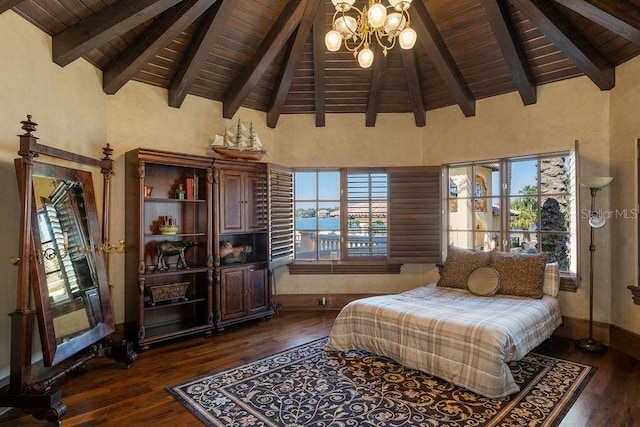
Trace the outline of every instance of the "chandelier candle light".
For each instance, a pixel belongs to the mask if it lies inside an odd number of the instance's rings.
[[[417,39],[416,32],[410,26],[410,17],[407,11],[411,4],[411,0],[388,0],[389,6],[384,6],[380,0],[369,0],[369,5],[360,9],[354,6],[355,0],[331,0],[336,10],[332,19],[332,29],[324,36],[327,49],[332,52],[338,51],[343,43],[346,49],[354,54],[362,68],[368,68],[373,64],[374,54],[370,47],[374,37],[382,48],[384,55],[395,46],[397,40],[402,49],[410,49],[414,46]],[[354,12],[355,17],[346,13],[350,11]],[[386,9],[393,9],[395,12],[388,13]]]

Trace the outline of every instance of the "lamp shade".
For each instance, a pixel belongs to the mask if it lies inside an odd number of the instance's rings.
[[[396,10],[398,11],[405,10],[409,8],[412,0],[389,0],[390,5]]]
[[[356,19],[350,16],[343,16],[335,19],[335,27],[336,29],[346,41],[356,34],[357,28],[357,23]]]
[[[355,0],[332,0],[332,2],[335,7],[337,11],[344,12],[348,11],[355,2]]]
[[[404,28],[406,24],[406,19],[402,13],[394,13],[388,14],[384,25],[384,29],[385,33],[394,36],[400,33]]]
[[[593,177],[586,177],[580,178],[579,183],[582,187],[589,188],[602,188],[608,185],[613,181],[613,177],[602,176],[602,177],[595,176]]]
[[[401,48],[406,50],[413,48],[417,40],[417,36],[416,31],[409,27],[407,27],[403,30],[402,30],[399,36],[399,43]]]
[[[370,48],[368,46],[364,48],[358,53],[357,59],[359,64],[362,68],[368,68],[372,65],[374,57],[374,55]]]
[[[379,3],[375,3],[369,8],[368,13],[368,20],[370,25],[374,28],[378,28],[382,27],[385,23],[387,15],[386,9],[383,5]]]
[[[332,30],[326,33],[325,39],[325,43],[328,50],[332,52],[338,51],[340,48],[342,40],[342,36],[337,30]]]

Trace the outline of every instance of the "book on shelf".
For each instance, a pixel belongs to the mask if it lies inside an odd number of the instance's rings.
[[[187,200],[199,200],[199,178],[195,173],[193,177],[185,178],[186,196]]]
[[[186,190],[187,196],[187,200],[194,200],[194,179],[192,178],[186,178],[185,181]]]

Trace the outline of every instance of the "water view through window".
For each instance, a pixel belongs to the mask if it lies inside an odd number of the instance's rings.
[[[320,260],[344,260],[350,257],[373,259],[386,256],[387,240],[387,171],[375,170],[299,170],[294,173],[295,191],[295,229],[296,259],[309,261]],[[345,191],[346,197],[345,206],[341,206],[341,187],[342,177],[346,185]],[[341,254],[341,236],[346,238],[344,245],[347,254]],[[346,216],[341,224],[341,214]]]
[[[340,240],[340,170],[306,170],[294,172],[295,188],[295,234],[296,260],[329,260],[333,257],[339,257]]]

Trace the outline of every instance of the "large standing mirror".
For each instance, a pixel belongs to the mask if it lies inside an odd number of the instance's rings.
[[[95,357],[107,356],[130,367],[137,357],[131,344],[112,335],[115,330],[111,304],[107,270],[107,254],[124,250],[124,241],[118,249],[108,242],[110,178],[113,170],[112,149],[108,143],[103,149],[104,158],[96,159],[41,144],[34,135],[37,124],[27,114],[27,120],[21,121],[24,134],[20,135],[19,157],[15,160],[20,200],[20,236],[17,255],[11,257],[11,262],[18,268],[16,308],[11,315],[11,350],[10,381],[8,387],[0,388],[0,407],[18,407],[33,414],[35,418],[57,423],[66,412],[58,383]],[[98,219],[92,172],[34,161],[42,156],[49,156],[84,168],[97,167],[103,176],[102,213],[102,231]],[[34,317],[38,322],[44,365],[53,368],[46,370],[50,375],[36,379],[32,377],[32,340]],[[31,294],[35,300],[35,313],[32,307]],[[70,358],[67,363],[59,363]]]
[[[31,276],[38,283],[32,283],[45,365],[54,365],[114,332],[114,326],[107,280],[104,254],[98,251],[98,244],[102,241],[100,233],[91,172],[34,162],[32,175],[33,195],[31,214],[32,255]]]

